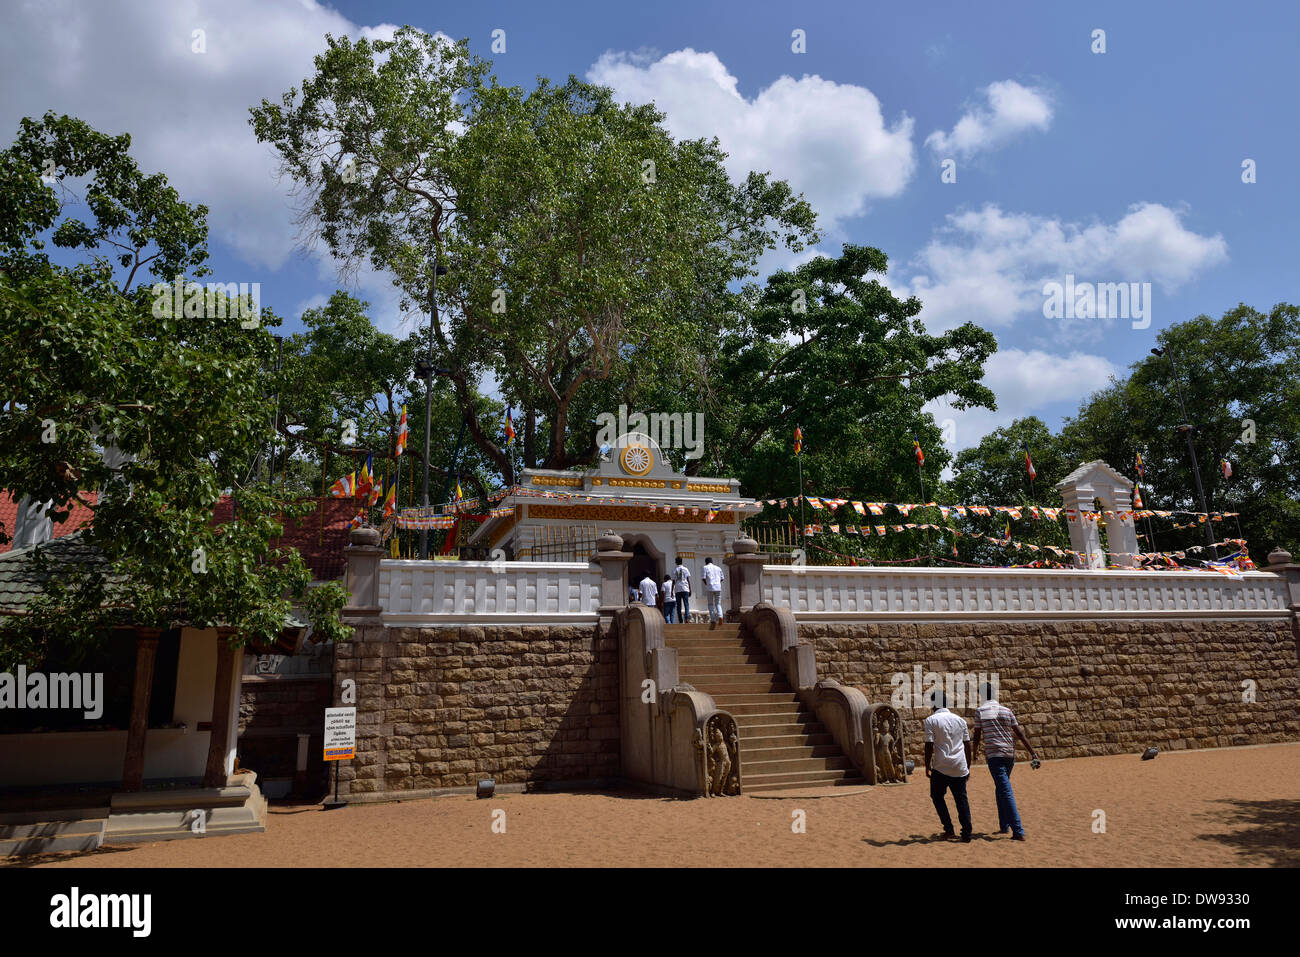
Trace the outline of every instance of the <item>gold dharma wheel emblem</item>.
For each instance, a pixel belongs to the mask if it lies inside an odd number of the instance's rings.
[[[638,476],[643,475],[649,471],[653,464],[653,457],[650,449],[640,444],[632,444],[625,447],[621,453],[620,457],[622,468],[629,474]]]

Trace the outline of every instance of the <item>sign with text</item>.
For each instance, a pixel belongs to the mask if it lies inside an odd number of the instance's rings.
[[[339,707],[325,709],[324,740],[324,761],[351,759],[355,756],[356,707]]]

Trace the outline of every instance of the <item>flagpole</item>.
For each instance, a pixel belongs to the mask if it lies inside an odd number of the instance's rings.
[[[920,482],[921,501],[920,502],[921,507],[925,507],[926,497],[924,487],[923,467],[920,461],[918,461],[918,474]],[[926,545],[927,553],[932,553],[930,529],[926,528]]]
[[[798,468],[798,491],[800,506],[800,538],[799,547],[803,547],[806,531],[804,501],[804,488],[802,480],[802,468],[801,466],[802,454],[801,450],[796,456]]]
[[[323,534],[326,487],[328,455],[328,445],[324,450],[322,469],[322,475],[321,496],[319,508],[320,514],[320,527],[318,539],[318,544],[323,546]]]

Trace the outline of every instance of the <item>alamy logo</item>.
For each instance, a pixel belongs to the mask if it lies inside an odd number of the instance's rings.
[[[51,899],[50,926],[63,929],[88,928],[130,928],[136,938],[147,937],[151,934],[151,894],[82,894],[75,885],[68,894],[56,894]]]
[[[250,329],[257,328],[260,322],[260,283],[222,283],[210,282],[205,285],[194,282],[187,282],[178,276],[171,284],[157,283],[150,289],[154,298],[151,312],[155,318],[222,318],[239,316],[241,328]]]
[[[942,692],[946,699],[946,707],[958,709],[973,709],[983,702],[985,685],[991,686],[991,698],[998,699],[999,677],[996,672],[922,672],[921,665],[916,665],[910,675],[905,672],[894,673],[891,677],[891,705],[897,709],[927,709],[935,707],[938,693]]]
[[[629,413],[625,404],[620,404],[617,415],[610,413],[601,413],[594,419],[598,429],[596,443],[598,447],[620,447],[629,433],[640,433],[646,435],[661,449],[683,449],[688,460],[701,458],[703,454],[704,432],[704,417],[703,413]]]
[[[1151,322],[1151,282],[1105,283],[1075,282],[1074,274],[1066,274],[1064,283],[1053,281],[1045,282],[1042,289],[1044,298],[1043,315],[1050,319],[1132,319],[1132,329],[1147,329]]]
[[[0,673],[0,709],[65,709],[82,710],[86,720],[95,720],[103,715],[103,673],[55,673],[48,675],[38,672],[28,673],[25,666],[19,665],[16,675],[8,672]]]

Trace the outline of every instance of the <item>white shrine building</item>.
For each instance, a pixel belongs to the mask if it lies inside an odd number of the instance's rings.
[[[584,560],[594,551],[595,538],[611,530],[622,538],[624,550],[633,554],[628,567],[628,581],[637,582],[648,572],[657,583],[669,574],[679,556],[690,570],[693,596],[701,592],[700,571],[706,557],[719,566],[732,542],[739,536],[742,519],[761,510],[755,500],[741,496],[737,479],[690,476],[674,471],[657,444],[644,433],[630,433],[593,469],[568,471],[523,469],[518,485],[499,503],[501,507],[513,506],[513,512],[486,520],[471,537],[468,544],[487,548],[511,561]]]

